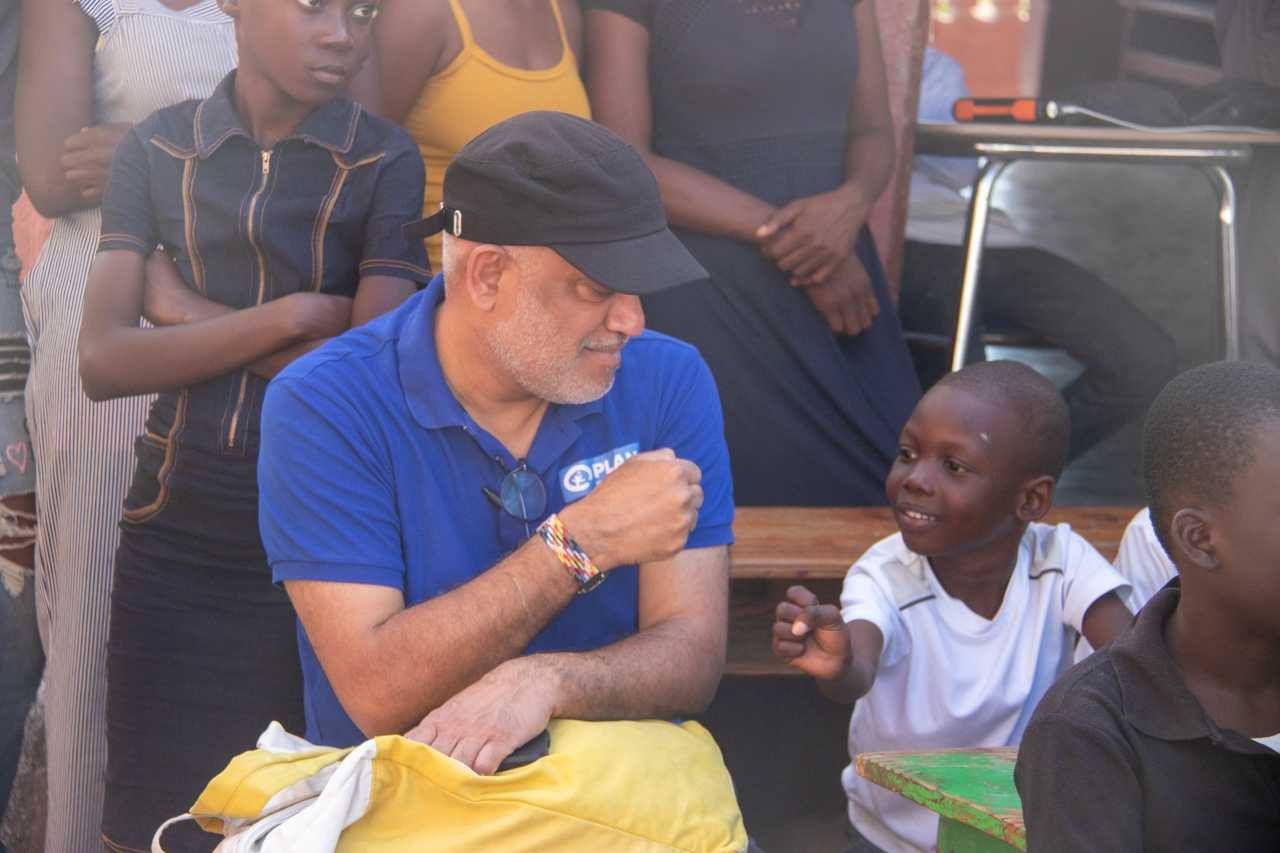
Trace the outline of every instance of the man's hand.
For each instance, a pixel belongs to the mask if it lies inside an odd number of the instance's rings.
[[[870,278],[858,257],[851,253],[825,282],[805,287],[805,293],[823,316],[834,333],[853,337],[868,329],[879,312],[879,305],[871,286]]]
[[[561,511],[560,516],[569,532],[602,571],[625,565],[670,559],[682,550],[697,521],[698,511],[703,501],[700,470],[695,463],[677,458],[672,450],[664,448],[635,455],[605,478],[591,494]]]
[[[837,606],[820,604],[818,598],[805,587],[796,585],[788,589],[786,599],[777,606],[772,631],[772,648],[775,656],[785,663],[811,675],[820,680],[834,682],[844,678],[849,668],[852,656],[851,642]]]
[[[515,659],[505,662],[431,712],[404,736],[426,744],[466,765],[481,775],[493,774],[507,756],[545,729],[552,716],[554,681],[539,665],[536,656]]]
[[[126,123],[112,123],[91,126],[84,128],[66,139],[60,161],[67,181],[77,186],[83,200],[95,204],[100,203],[109,176],[116,147],[133,125]]]
[[[819,285],[826,281],[840,263],[851,254],[855,237],[866,220],[870,206],[845,186],[835,190],[795,200],[776,211],[757,231],[756,236],[763,252],[797,283],[807,280]]]

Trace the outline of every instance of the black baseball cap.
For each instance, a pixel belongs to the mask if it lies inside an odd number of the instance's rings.
[[[445,170],[442,207],[436,214],[405,226],[407,239],[421,239],[441,231],[467,240],[484,243],[550,247],[589,278],[612,290],[630,294],[646,294],[706,279],[710,276],[669,229],[655,178],[638,153],[621,138],[597,123],[557,111],[528,112],[498,123],[465,145]]]

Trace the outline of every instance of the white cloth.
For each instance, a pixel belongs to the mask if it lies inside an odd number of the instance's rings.
[[[1127,526],[1121,540],[1114,566],[1118,572],[1130,585],[1130,592],[1125,601],[1130,611],[1135,614],[1164,586],[1177,574],[1176,569],[1156,537],[1148,507],[1137,513]],[[1093,653],[1094,649],[1086,640],[1080,639],[1075,657],[1076,662],[1083,660]]]
[[[962,245],[971,185],[977,173],[977,161],[971,158],[927,156],[914,157],[911,175],[906,238],[913,241],[946,245]],[[951,122],[953,102],[968,95],[962,68],[953,58],[932,48],[926,48],[917,119],[922,122]],[[1009,217],[1002,211],[993,207],[989,219],[984,245],[996,248],[1025,247],[1034,244],[1017,231]]]
[[[874,687],[856,704],[850,724],[849,747],[851,758],[861,752],[1016,746],[1038,701],[1069,664],[1088,608],[1099,598],[1114,589],[1124,596],[1126,583],[1109,563],[1067,525],[1031,524],[1024,535],[1002,605],[990,622],[944,591],[926,558],[909,551],[898,533],[876,544],[854,564],[845,579],[841,600],[843,621],[867,620],[883,632],[884,647]],[[932,850],[936,837],[938,815],[858,777],[850,765],[841,777],[849,800],[849,819],[869,841],[890,852]]]
[[[1132,612],[1137,613],[1151,598],[1177,574],[1175,567],[1156,536],[1149,509],[1145,508],[1137,513],[1125,529],[1114,565],[1117,570],[1131,585],[1131,591],[1126,603]]]
[[[1280,733],[1274,734],[1276,735],[1253,739],[1258,743],[1276,752],[1280,753]]]

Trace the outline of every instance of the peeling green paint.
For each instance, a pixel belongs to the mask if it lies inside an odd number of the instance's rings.
[[[945,820],[971,828],[1020,850],[1027,849],[1020,802],[1013,780],[1013,771],[1016,755],[1016,748],[1000,748],[901,753],[864,753],[857,756],[856,769],[860,776],[937,812]],[[985,848],[971,846],[974,840],[961,831],[956,837],[964,843],[956,848],[957,853]],[[1007,849],[1002,845],[986,849]]]

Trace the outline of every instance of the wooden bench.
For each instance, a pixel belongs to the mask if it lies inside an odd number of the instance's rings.
[[[736,542],[731,551],[732,603],[727,673],[737,675],[799,675],[798,671],[777,662],[771,655],[769,634],[773,610],[789,585],[799,582],[811,586],[825,601],[838,599],[839,586],[852,562],[873,544],[897,531],[891,511],[886,507],[845,508],[750,507],[737,509],[734,532]],[[1137,511],[1137,507],[1055,507],[1046,521],[1067,523],[1110,560],[1114,558],[1125,527]]]
[[[1016,748],[1006,748],[858,754],[855,763],[856,772],[864,778],[938,813],[940,817],[936,848],[941,853],[1008,853],[1026,850],[1026,836],[1020,799],[1014,784],[1013,772],[1017,754]]]

